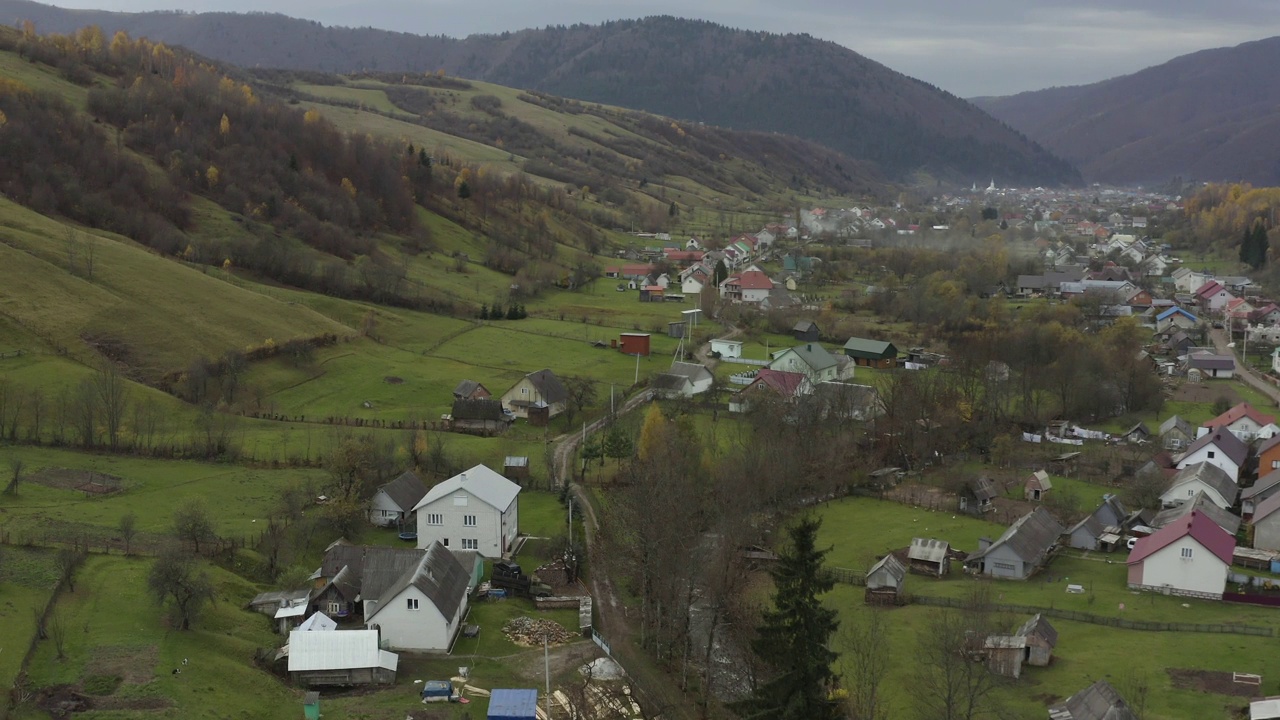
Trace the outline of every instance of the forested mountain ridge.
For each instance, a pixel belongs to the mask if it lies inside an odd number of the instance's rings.
[[[1280,36],[1230,47],[1204,50],[1131,74],[1088,85],[1052,88],[1003,97],[972,98],[973,103],[1077,165],[1088,180],[1118,184],[1167,181],[1175,177],[1200,181],[1244,181],[1259,185],[1280,185],[1280,158],[1262,149],[1275,146],[1280,134]]]
[[[417,72],[441,69],[450,74],[735,128],[788,133],[815,140],[856,158],[875,162],[891,177],[907,178],[916,173],[963,182],[994,177],[1007,184],[1069,184],[1081,182],[1076,169],[962,99],[890,69],[839,45],[804,35],[783,35],[736,30],[708,22],[661,17],[456,38],[334,27],[272,14],[118,13],[64,10],[21,0],[0,0],[0,17],[12,23],[30,19],[41,32],[68,32],[88,24],[186,46],[199,53],[246,67],[270,67],[341,72]]]

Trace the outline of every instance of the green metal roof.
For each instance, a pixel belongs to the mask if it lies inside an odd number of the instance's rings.
[[[898,352],[895,346],[889,342],[858,338],[850,338],[843,347],[848,356],[869,359],[882,359],[896,357]]]

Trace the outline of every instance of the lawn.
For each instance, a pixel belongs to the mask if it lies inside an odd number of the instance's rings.
[[[58,573],[52,552],[36,549],[5,546],[0,548],[0,566],[5,571],[0,582],[0,624],[4,629],[4,639],[0,644],[0,686],[8,688],[19,673],[25,653],[36,632],[35,618],[45,607],[57,582]]]

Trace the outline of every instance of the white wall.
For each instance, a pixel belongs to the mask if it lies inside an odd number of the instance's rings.
[[[501,558],[502,552],[499,511],[461,489],[456,492],[421,507],[417,510],[418,547],[422,549],[428,548],[432,542],[438,540],[451,550],[472,549],[463,546],[463,539],[475,539],[479,541],[476,550],[486,558]],[[434,526],[428,522],[433,514],[442,515],[443,524]],[[474,514],[477,524],[473,527],[464,526],[464,517]]]
[[[375,495],[370,503],[369,521],[373,524],[381,526],[394,526],[401,513],[400,509],[387,495],[381,488]]]
[[[1239,483],[1239,466],[1214,444],[1211,443],[1191,454],[1186,456],[1178,462],[1177,468],[1181,469],[1200,462],[1206,462],[1223,470],[1235,482]],[[1209,457],[1212,452],[1213,457]]]
[[[417,587],[409,586],[401,593],[388,601],[386,606],[378,612],[368,624],[371,628],[375,624],[381,629],[381,639],[393,649],[399,650],[446,651],[461,618],[465,613],[466,601],[464,597],[455,616],[448,619],[444,618],[434,604]],[[408,599],[417,599],[417,610],[408,610]]]
[[[1184,537],[1145,559],[1143,563],[1142,584],[1155,587],[1167,585],[1182,590],[1220,595],[1224,590],[1229,567],[1191,536]],[[1181,554],[1183,548],[1191,548],[1192,559],[1182,559]]]

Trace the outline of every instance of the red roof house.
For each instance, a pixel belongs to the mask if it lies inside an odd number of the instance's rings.
[[[1224,428],[1244,442],[1250,442],[1256,438],[1261,429],[1277,421],[1274,416],[1261,413],[1246,402],[1242,402],[1233,407],[1226,412],[1204,423],[1203,427],[1213,429]]]
[[[1222,597],[1235,548],[1235,539],[1205,514],[1194,511],[1149,536],[1139,539],[1128,557],[1128,587],[1135,590],[1150,590],[1173,595],[1218,599]]]

